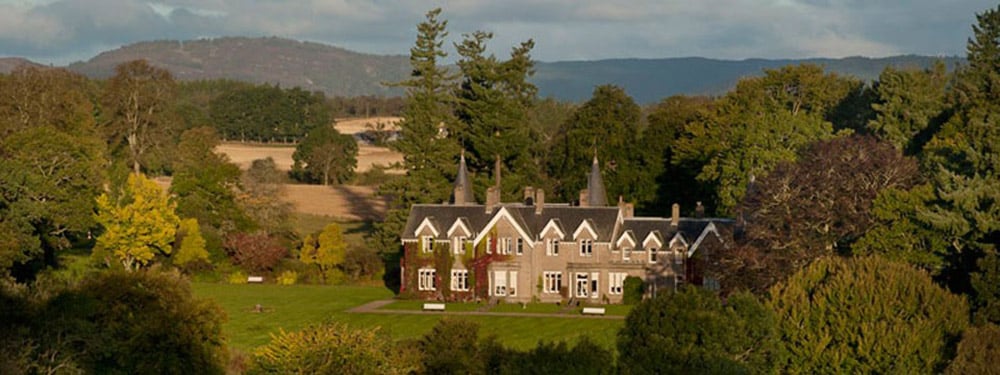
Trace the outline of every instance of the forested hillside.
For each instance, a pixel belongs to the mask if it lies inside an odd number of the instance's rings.
[[[154,41],[137,43],[102,53],[87,61],[70,64],[69,69],[92,78],[108,78],[117,64],[136,59],[147,59],[155,66],[168,69],[178,81],[225,79],[257,83],[278,84],[283,87],[300,87],[307,91],[322,91],[328,96],[402,96],[402,88],[384,86],[384,83],[403,81],[411,72],[406,56],[363,54],[328,45],[277,38],[255,38],[232,37],[187,41]],[[823,66],[827,71],[871,82],[887,66],[902,68],[927,68],[937,57],[907,55],[881,58],[850,57],[846,58],[720,60],[697,57],[650,59],[616,59],[589,61],[537,62],[535,75],[528,80],[537,86],[541,97],[550,97],[564,101],[583,102],[597,85],[611,84],[622,88],[639,103],[647,104],[672,95],[720,95],[733,88],[740,78],[760,75],[763,69],[807,63]],[[0,72],[8,72],[20,63],[31,63],[26,60],[0,60]],[[959,57],[942,57],[942,61],[950,69],[965,60]],[[456,71],[457,67],[449,65],[448,70]]]

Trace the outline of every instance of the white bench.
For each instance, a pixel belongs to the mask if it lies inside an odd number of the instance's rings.
[[[445,304],[441,303],[424,303],[423,306],[423,310],[426,311],[445,311]]]
[[[264,279],[262,276],[250,276],[247,278],[247,282],[250,283],[263,283]]]
[[[585,315],[605,315],[605,308],[601,307],[584,307],[582,310],[582,314]]]

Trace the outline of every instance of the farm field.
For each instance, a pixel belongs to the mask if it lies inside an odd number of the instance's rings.
[[[326,322],[342,322],[351,327],[366,328],[377,327],[397,340],[418,338],[429,331],[433,325],[445,315],[434,314],[348,313],[344,311],[368,302],[393,298],[392,292],[382,287],[300,285],[293,286],[265,285],[240,285],[205,283],[192,283],[196,297],[216,300],[228,314],[228,321],[222,326],[231,347],[248,352],[268,342],[271,334],[283,329],[287,331],[298,330],[310,324]],[[583,335],[589,336],[600,345],[613,348],[616,333],[623,324],[622,320],[564,318],[551,317],[463,316],[459,317],[479,323],[481,337],[495,334],[504,345],[524,350],[533,347],[540,341],[576,340]],[[253,311],[255,304],[261,304],[265,312],[259,313]]]
[[[294,163],[292,157],[296,147],[289,145],[282,145],[239,143],[226,142],[217,146],[215,151],[227,155],[231,161],[242,169],[248,169],[253,160],[270,157],[274,160],[278,169],[284,171],[289,171]],[[366,172],[376,166],[388,166],[397,162],[402,162],[402,155],[385,147],[378,147],[369,145],[359,144],[356,172]],[[401,173],[402,171],[390,168],[386,173]]]

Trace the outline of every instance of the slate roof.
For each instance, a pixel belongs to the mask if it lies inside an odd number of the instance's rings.
[[[414,232],[426,217],[439,232],[438,240],[447,238],[447,230],[459,219],[464,219],[473,231],[478,234],[484,230],[484,226],[504,207],[518,225],[522,227],[532,239],[537,239],[540,233],[550,220],[557,220],[566,235],[565,240],[573,240],[572,235],[584,220],[590,220],[592,228],[597,232],[599,242],[613,241],[615,234],[615,227],[619,212],[618,207],[583,207],[560,204],[546,204],[540,214],[535,213],[536,207],[517,203],[500,205],[487,215],[484,206],[479,204],[471,205],[421,204],[413,206],[401,236],[402,239],[415,239]]]
[[[669,218],[649,217],[636,217],[625,219],[622,226],[622,232],[631,231],[637,242],[637,246],[641,246],[650,233],[657,233],[661,242],[665,247],[673,238],[679,232],[688,245],[694,245],[694,243],[711,222],[720,230],[733,225],[732,219],[708,218],[680,218],[677,226],[672,226]]]

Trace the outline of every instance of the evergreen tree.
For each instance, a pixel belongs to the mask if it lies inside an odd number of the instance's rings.
[[[875,257],[851,259],[829,257],[817,261],[771,289],[768,307],[777,314],[779,337],[775,359],[778,373],[929,373],[941,371],[950,357],[951,345],[968,324],[968,306],[963,297],[954,295],[934,284],[927,274],[902,263],[896,263]]]
[[[540,173],[537,136],[528,125],[528,112],[536,97],[537,88],[527,80],[534,72],[530,54],[535,42],[529,40],[512,49],[509,60],[501,61],[492,55],[486,55],[486,43],[493,37],[492,33],[481,31],[466,34],[463,41],[455,45],[461,59],[457,62],[462,75],[461,83],[456,90],[456,113],[459,123],[455,136],[469,152],[467,156],[470,172],[475,175],[479,172],[494,172],[496,158],[500,158],[502,179],[501,193],[504,199],[519,197],[520,189],[539,180]],[[481,173],[480,186],[489,184],[488,177],[494,173]]]
[[[939,127],[946,108],[946,90],[950,77],[944,64],[938,60],[931,68],[923,70],[899,70],[890,66],[881,73],[874,89],[878,100],[872,105],[877,117],[868,123],[868,129],[881,138],[893,144],[899,149],[911,155],[918,154],[933,132]]]
[[[925,147],[923,158],[935,189],[933,198],[919,213],[919,219],[929,224],[951,245],[949,258],[942,276],[955,291],[970,292],[969,275],[977,271],[977,262],[984,254],[993,253],[1000,242],[1000,129],[996,122],[1000,115],[1000,7],[977,15],[978,23],[973,26],[974,36],[968,42],[968,67],[959,72],[952,99],[954,103],[953,115]]]
[[[648,158],[644,155],[657,150],[640,150],[639,123],[642,109],[620,88],[608,84],[596,87],[591,99],[584,103],[561,128],[556,144],[548,162],[549,175],[557,181],[556,194],[564,201],[577,201],[579,191],[587,186],[587,175],[595,155],[601,163],[609,200],[620,196],[631,201],[650,202],[655,194],[655,178],[663,163],[657,158]]]

